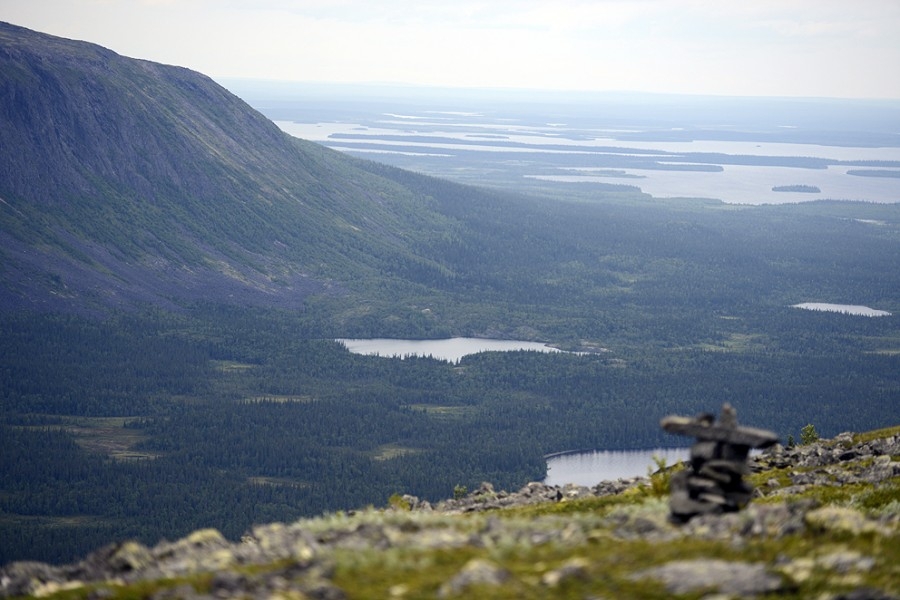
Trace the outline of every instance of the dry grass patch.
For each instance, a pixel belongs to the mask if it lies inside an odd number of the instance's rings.
[[[423,450],[415,448],[401,446],[393,444],[387,444],[379,447],[375,450],[372,458],[376,461],[385,461],[404,456],[416,454],[423,452]]]

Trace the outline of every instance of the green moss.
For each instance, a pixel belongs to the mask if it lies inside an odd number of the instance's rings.
[[[860,508],[873,513],[882,513],[887,512],[896,513],[900,513],[900,477],[896,477],[878,486],[872,486],[855,497],[855,502]]]
[[[389,506],[396,510],[408,511],[412,510],[410,504],[404,497],[397,493],[394,493],[389,497],[388,502]]]
[[[900,425],[874,430],[868,432],[855,434],[853,437],[853,444],[865,443],[880,439],[897,435],[900,435]]]
[[[661,498],[669,496],[671,476],[685,468],[684,462],[680,461],[674,465],[667,467],[665,458],[654,456],[653,459],[657,469],[654,473],[652,468],[648,467],[648,475],[650,482],[650,487],[649,492],[653,497]]]
[[[460,570],[465,563],[475,555],[475,550],[469,547],[459,549],[425,552],[400,549],[392,549],[385,551],[339,551],[336,555],[338,565],[334,578],[336,585],[345,591],[349,598],[390,598],[392,589],[396,592],[402,586],[404,598],[417,598],[434,597],[440,585]]]
[[[745,545],[735,546],[729,541],[716,541],[682,538],[665,543],[640,540],[615,540],[572,548],[551,544],[518,546],[502,550],[467,546],[459,549],[422,552],[401,551],[354,553],[351,559],[342,560],[334,581],[351,599],[400,596],[412,599],[437,597],[440,587],[460,572],[468,561],[476,557],[493,562],[509,573],[509,580],[498,586],[475,586],[466,590],[462,597],[517,598],[582,598],[597,595],[610,597],[665,598],[670,596],[658,582],[633,577],[639,571],[676,560],[719,559],[766,564],[773,571],[778,573],[778,562],[787,564],[805,557],[819,558],[834,553],[855,552],[864,557],[872,557],[875,551],[871,540],[841,540],[834,536],[810,534],[779,539],[754,539]],[[877,568],[848,577],[827,568],[817,567],[802,581],[787,586],[789,592],[780,598],[808,597],[823,590],[851,589],[863,583],[891,590],[891,581],[881,573],[898,558],[894,550],[877,558]],[[584,567],[583,572],[551,587],[545,575],[563,566],[576,557]],[[683,597],[702,597],[698,594]]]
[[[491,537],[453,548],[412,548],[402,545],[387,549],[335,549],[333,557],[336,568],[333,581],[351,599],[388,598],[420,599],[439,597],[441,588],[474,559],[489,561],[508,573],[508,579],[498,586],[471,586],[458,596],[517,599],[606,597],[665,598],[670,596],[659,582],[634,576],[641,571],[676,560],[717,559],[763,564],[786,579],[785,591],[779,598],[805,598],[868,586],[896,594],[900,573],[900,545],[893,536],[876,532],[855,536],[816,527],[797,534],[778,537],[749,535],[739,538],[708,539],[681,535],[676,527],[665,540],[621,538],[613,534],[609,518],[612,512],[659,512],[666,504],[643,493],[631,494],[628,502],[610,502],[608,497],[547,504],[564,510],[539,513],[531,507],[473,515],[454,515],[369,510],[355,517],[339,516],[327,519],[331,527],[352,529],[366,522],[400,526],[407,523],[465,533],[484,532],[496,518],[513,533],[527,526],[534,530],[558,531],[569,525],[592,533],[585,541],[536,543],[529,537],[513,537],[490,544]],[[114,600],[126,600],[150,597],[161,591],[188,584],[199,593],[208,593],[211,574],[188,578],[139,583],[126,586],[105,585],[58,592],[52,598],[83,599],[100,590]],[[891,502],[900,487],[896,481],[883,488],[871,489],[856,502],[873,508]],[[871,568],[846,570],[827,567],[831,556],[856,556],[874,562]],[[290,566],[286,561],[251,568],[257,577]],[[578,573],[565,577],[550,577],[572,563],[579,565]],[[682,598],[703,598],[702,591]]]
[[[790,473],[799,471],[798,469],[790,468],[784,468],[780,469],[773,469],[751,474],[746,479],[753,487],[763,493],[763,497],[754,501],[768,502],[781,501],[783,497],[770,495],[773,491],[791,486],[792,482],[790,478]]]
[[[169,590],[184,586],[190,586],[196,592],[201,594],[209,592],[212,573],[200,573],[189,577],[185,577],[140,581],[124,585],[109,583],[90,584],[72,589],[67,589],[52,593],[42,593],[41,596],[57,600],[80,600],[101,597],[107,600],[145,600],[164,590]]]
[[[519,517],[531,518],[552,515],[562,515],[587,513],[606,514],[612,509],[619,506],[633,505],[646,499],[648,495],[645,490],[634,488],[627,493],[598,497],[593,496],[555,502],[544,502],[532,505],[507,509],[497,514],[502,518]]]

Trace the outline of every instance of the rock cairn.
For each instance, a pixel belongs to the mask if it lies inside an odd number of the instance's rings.
[[[748,427],[738,426],[736,412],[730,404],[724,403],[718,421],[710,414],[702,414],[694,418],[675,416],[664,417],[660,424],[666,432],[697,438],[690,451],[690,468],[672,474],[670,481],[670,510],[673,521],[684,522],[698,515],[738,511],[749,503],[753,489],[742,477],[749,472],[748,457],[751,449],[770,447],[778,442],[778,436],[772,431]]]

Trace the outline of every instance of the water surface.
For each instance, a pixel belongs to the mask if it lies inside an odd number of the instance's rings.
[[[819,311],[834,312],[851,315],[872,317],[891,316],[892,313],[887,311],[874,309],[867,306],[811,302],[806,302],[793,305],[793,307],[809,310]]]
[[[425,340],[374,338],[370,339],[339,339],[335,340],[346,346],[350,352],[357,354],[399,358],[404,358],[409,356],[426,357],[457,363],[463,356],[488,351],[510,351],[527,350],[543,352],[560,352],[560,350],[539,342],[458,337],[445,339]]]
[[[900,179],[885,177],[861,177],[848,174],[848,170],[863,168],[848,163],[866,161],[900,161],[900,147],[828,146],[817,144],[753,141],[702,140],[688,141],[650,141],[621,138],[611,131],[574,127],[559,128],[545,124],[486,119],[482,122],[426,117],[415,119],[406,114],[399,120],[382,117],[368,126],[351,122],[327,122],[307,123],[276,121],[281,128],[292,135],[327,144],[344,152],[374,154],[404,154],[428,161],[441,174],[458,159],[456,152],[481,153],[487,163],[497,161],[496,154],[529,153],[528,160],[542,167],[542,172],[516,176],[562,183],[610,183],[609,166],[621,167],[618,160],[606,165],[610,158],[640,157],[647,160],[680,158],[693,153],[704,167],[719,167],[715,170],[686,171],[643,168],[638,164],[626,167],[621,176],[631,178],[628,183],[655,197],[709,198],[736,204],[783,204],[823,199],[895,203],[900,202]],[[787,165],[795,158],[811,158],[830,161],[849,161],[845,164],[832,164],[825,168],[804,168]],[[568,167],[569,157],[588,153],[597,157],[600,171],[591,172],[591,167]],[[774,192],[772,187],[806,185],[819,187],[822,193]],[[734,156],[763,157],[775,163],[754,165],[728,164]],[[364,138],[341,138],[344,133],[364,134]],[[718,155],[723,157],[722,165],[715,162]]]
[[[649,467],[657,471],[654,456],[665,460],[667,465],[672,465],[681,460],[687,460],[689,456],[689,448],[669,449],[658,448],[647,450],[612,451],[590,451],[553,455],[547,458],[548,475],[543,483],[550,485],[564,485],[569,483],[591,487],[602,481],[639,476],[647,476]]]

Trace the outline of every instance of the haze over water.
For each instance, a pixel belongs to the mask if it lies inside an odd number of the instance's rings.
[[[678,109],[665,105],[665,100],[637,95],[633,108],[617,97],[597,96],[599,105],[574,100],[527,104],[514,94],[502,101],[475,94],[448,100],[423,93],[369,102],[338,97],[328,106],[316,101],[281,104],[271,116],[285,132],[365,158],[468,183],[528,191],[557,183],[564,194],[573,185],[596,186],[597,193],[627,186],[659,198],[705,198],[736,204],[777,204],[830,200],[900,203],[900,138],[889,133],[897,127],[895,111],[851,104],[811,102],[810,107],[785,107],[773,100],[724,101],[724,108],[705,98],[673,97]],[[721,123],[702,115],[704,109],[724,111]],[[265,93],[260,91],[255,103],[266,113]],[[873,115],[867,120],[859,116],[869,108]],[[254,102],[252,89],[241,91]],[[843,131],[831,131],[839,121]]]

